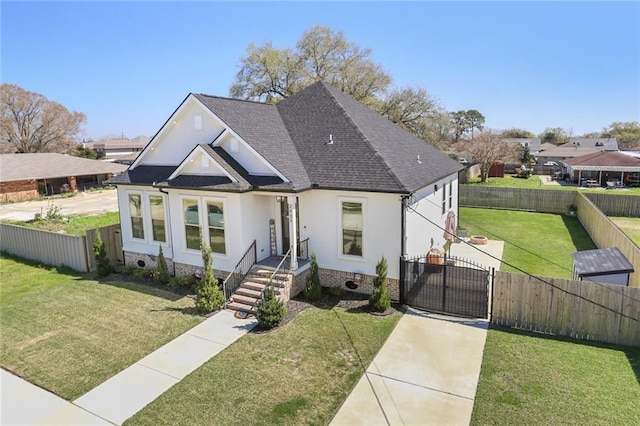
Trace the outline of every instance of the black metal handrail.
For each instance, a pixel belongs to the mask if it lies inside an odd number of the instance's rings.
[[[300,258],[307,260],[309,259],[309,238],[307,238],[297,243],[297,257]]]
[[[223,288],[225,299],[228,301],[231,296],[237,289],[251,268],[257,262],[256,243],[255,239],[242,257],[233,270],[224,281]]]
[[[274,277],[279,271],[282,267],[287,258],[289,257],[291,250],[288,250],[278,265],[271,275],[267,284],[262,290],[260,300],[264,300],[264,295],[268,288],[269,289],[273,289],[273,281]]]

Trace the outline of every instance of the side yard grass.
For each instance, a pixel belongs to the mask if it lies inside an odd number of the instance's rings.
[[[323,308],[311,307],[298,314],[291,322],[272,332],[264,334],[248,333],[165,393],[125,423],[129,425],[218,424],[231,425],[262,424],[328,424],[400,319],[400,313],[381,317],[337,307]]]
[[[481,373],[473,411],[472,425],[551,425],[555,424],[572,425],[623,425],[640,424],[640,348],[631,348],[602,345],[500,329],[490,329],[487,336]]]
[[[504,178],[494,177],[488,179],[488,182],[480,182],[480,178],[475,178],[465,185],[496,187],[519,188],[533,188],[553,190],[575,191],[600,193],[605,192],[608,194],[621,195],[640,195],[640,187],[636,187],[613,190],[607,190],[603,188],[591,188],[579,187],[576,185],[546,185],[542,183],[539,175],[532,175],[529,179],[520,178],[516,178],[515,175],[505,174]]]
[[[0,253],[1,292],[0,297],[0,318],[2,325],[2,338],[0,344],[0,365],[11,372],[68,400],[75,399],[203,320],[201,316],[193,315],[194,303],[192,299],[138,284],[121,282],[102,282],[92,279],[92,275],[82,275],[68,269],[43,266]]]
[[[611,220],[633,241],[640,247],[640,218],[618,217],[610,217]]]
[[[502,210],[460,207],[460,226],[468,230],[468,235],[483,235],[489,238],[505,241],[503,260],[508,263],[527,272],[535,275],[570,279],[572,272],[572,252],[597,248],[576,217],[571,217],[564,215]],[[503,264],[500,269],[509,272],[519,272],[515,269]]]
[[[119,212],[106,212],[96,215],[89,216],[85,215],[73,215],[63,216],[58,219],[49,220],[49,219],[22,221],[18,221],[4,220],[3,222],[15,225],[55,232],[62,232],[70,235],[81,236],[85,235],[87,230],[103,227],[120,223]]]

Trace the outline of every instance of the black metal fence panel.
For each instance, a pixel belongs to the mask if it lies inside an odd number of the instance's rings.
[[[402,281],[401,303],[430,311],[472,318],[488,318],[489,294],[491,271],[472,262],[454,258],[430,258],[423,257],[401,260],[403,283]]]

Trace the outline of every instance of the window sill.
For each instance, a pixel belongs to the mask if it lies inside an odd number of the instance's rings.
[[[368,262],[367,258],[363,257],[364,256],[349,255],[339,254],[337,257],[338,259],[348,261],[353,261],[357,262],[366,263]]]

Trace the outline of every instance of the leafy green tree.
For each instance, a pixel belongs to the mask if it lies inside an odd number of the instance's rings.
[[[80,146],[78,146],[75,151],[74,155],[78,157],[86,158],[91,159],[97,159],[98,157],[97,152],[93,149]]]
[[[155,280],[159,283],[165,285],[169,284],[171,277],[169,273],[167,264],[166,259],[163,252],[162,246],[160,246],[157,261],[155,275]]]
[[[230,96],[243,99],[275,103],[318,81],[324,81],[341,90],[363,104],[380,113],[415,135],[427,141],[431,140],[430,117],[438,111],[437,102],[421,87],[409,87],[391,90],[392,78],[383,68],[371,60],[371,50],[361,48],[347,40],[342,30],[337,32],[325,26],[315,26],[304,33],[294,48],[277,49],[269,42],[259,46],[252,44],[248,46],[245,56],[240,59],[241,65],[235,80],[230,89]]]
[[[631,148],[640,146],[640,124],[636,121],[630,121],[628,122],[615,122],[603,129],[601,137],[606,138],[616,138],[618,142],[618,146],[621,148]]]
[[[388,294],[387,281],[387,275],[388,265],[385,257],[383,256],[376,266],[376,276],[373,283],[374,287],[373,291],[369,299],[369,305],[371,309],[377,312],[384,312],[392,305]]]
[[[527,130],[515,128],[511,128],[502,131],[502,136],[505,138],[517,138],[532,139],[536,137],[535,134]]]
[[[269,287],[264,294],[264,299],[258,302],[256,313],[256,318],[261,327],[268,329],[273,328],[279,324],[287,313],[286,305],[276,295],[273,285],[269,282]]]
[[[569,141],[569,134],[563,129],[559,127],[554,128],[546,128],[543,133],[540,134],[539,137],[542,143],[550,143],[558,145],[566,143]]]
[[[474,135],[474,130],[478,130],[480,131],[484,129],[485,118],[479,111],[475,110],[467,110],[466,113],[467,119],[471,133],[471,138],[473,141]]]
[[[213,273],[211,254],[212,252],[208,243],[201,239],[201,250],[204,267],[203,273],[201,281],[196,290],[196,307],[200,312],[207,313],[220,309],[224,303],[224,295],[218,284],[218,282]]]
[[[307,275],[305,284],[304,293],[306,299],[312,301],[318,300],[322,295],[317,262],[316,255],[314,252],[311,256],[310,269],[309,274]]]
[[[94,239],[93,248],[96,260],[97,268],[97,273],[98,277],[105,277],[115,271],[109,260],[107,256],[106,251],[105,245],[102,239],[99,231],[96,231],[96,235]]]
[[[75,138],[80,131],[80,127],[86,120],[84,114],[70,111],[60,104],[50,100],[40,94],[28,91],[16,85],[3,83],[0,87],[0,152],[34,153],[39,152],[70,152],[75,148]]]
[[[525,146],[521,146],[521,153],[520,158],[521,164],[528,165],[533,164],[534,160],[533,156],[531,155],[529,147]]]

